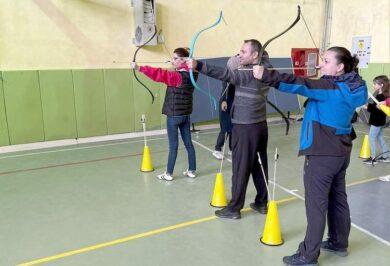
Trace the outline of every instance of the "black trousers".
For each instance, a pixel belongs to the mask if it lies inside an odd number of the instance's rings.
[[[217,141],[215,146],[215,150],[218,151],[222,151],[223,146],[225,143],[225,134],[227,134],[229,145],[229,150],[232,150],[232,141],[231,132],[226,132],[220,131],[219,136],[218,134]]]
[[[231,136],[233,124],[232,124],[230,115],[231,105],[233,103],[229,103],[227,111],[223,111],[221,110],[219,111],[220,127],[220,132],[217,139],[215,147],[216,152],[217,151],[222,151],[222,148],[225,142],[225,136],[226,132],[228,134],[229,142],[229,149],[232,150],[232,147]],[[221,107],[221,102],[219,104]]]
[[[347,200],[345,175],[350,159],[350,155],[345,157],[325,156],[306,156],[304,168],[305,203],[306,207],[307,225],[306,235],[304,241],[300,244],[299,249],[300,253],[310,260],[317,259],[320,253],[320,246],[322,241],[325,228],[326,218],[328,222],[328,236],[333,245],[338,248],[347,248],[351,224],[349,206]]]
[[[265,183],[261,169],[258,160],[258,156],[257,154],[259,151],[266,176],[267,183],[268,181],[268,168],[267,153],[268,129],[266,121],[255,124],[234,124],[232,132],[232,167],[233,171],[232,182],[232,197],[227,207],[234,211],[239,211],[244,207],[246,191],[250,175],[252,174],[253,181],[257,192],[257,194],[254,202],[258,205],[263,205],[267,204],[267,192]]]

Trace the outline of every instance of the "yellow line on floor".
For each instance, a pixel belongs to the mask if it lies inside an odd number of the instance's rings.
[[[356,185],[362,184],[376,180],[378,180],[378,177],[372,177],[374,178],[369,178],[353,182],[347,184],[346,187],[348,187]]]
[[[217,219],[216,215],[203,218],[170,226],[142,233],[121,238],[111,241],[102,243],[95,245],[79,249],[66,252],[51,256],[38,259],[32,261],[19,264],[16,266],[22,266],[35,265],[47,262],[52,261],[71,256],[99,249],[124,243],[133,240],[150,236],[177,229],[212,220]],[[296,197],[290,197],[277,201],[278,204],[285,203],[297,199]],[[246,212],[251,210],[250,208],[246,208],[241,211]]]

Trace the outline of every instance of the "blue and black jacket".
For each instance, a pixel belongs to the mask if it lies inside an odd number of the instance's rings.
[[[367,102],[367,88],[365,82],[356,72],[347,73],[340,76],[323,76],[319,79],[310,79],[301,77],[297,77],[291,74],[283,74],[278,72],[265,69],[261,81],[284,92],[298,94],[308,97],[308,102],[305,111],[301,130],[299,155],[315,155],[338,156],[346,156],[350,154],[352,147],[352,139],[350,135],[352,130],[351,118],[352,118],[356,108],[363,105]]]

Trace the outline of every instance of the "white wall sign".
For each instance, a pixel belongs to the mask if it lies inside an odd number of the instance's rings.
[[[371,36],[354,36],[352,40],[352,54],[356,54],[357,55],[359,59],[359,63],[358,67],[361,68],[367,68],[370,61],[371,49]]]

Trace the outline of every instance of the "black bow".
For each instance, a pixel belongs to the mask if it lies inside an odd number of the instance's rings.
[[[301,14],[300,6],[298,4],[298,7],[297,16],[295,20],[287,29],[275,36],[265,42],[261,49],[259,53],[259,59],[260,57],[259,65],[262,65],[262,61],[264,53],[266,48],[271,42],[285,33],[295,26],[296,23],[300,20]],[[286,135],[288,135],[290,125],[289,120],[279,108],[275,106],[272,102],[268,101],[267,97],[266,97],[261,93],[260,92],[260,96],[271,106],[279,113],[286,123]]]
[[[145,46],[147,44],[155,37],[157,33],[157,29],[156,25],[154,25],[154,29],[155,29],[154,33],[149,40],[144,43],[137,48],[135,52],[133,57],[133,61],[131,62],[136,62],[136,58],[137,54],[141,48]],[[133,67],[133,73],[135,78],[150,94],[152,98],[152,105],[154,102],[155,98],[151,90],[142,82],[141,82],[136,73],[135,69]]]

